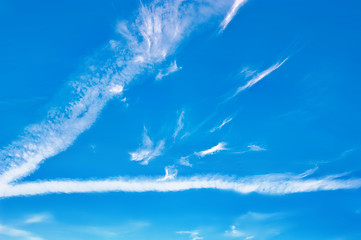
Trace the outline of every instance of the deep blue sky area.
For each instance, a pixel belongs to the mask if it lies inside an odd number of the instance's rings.
[[[151,1],[117,0],[91,1],[22,1],[0,0],[0,240],[75,240],[90,239],[161,240],[176,239],[207,240],[232,239],[257,240],[274,239],[361,240],[361,80],[359,70],[361,50],[361,5],[358,1],[264,0],[187,1],[178,4],[179,0]],[[140,181],[140,190],[127,185],[127,190],[109,190],[109,183],[103,185],[101,193],[94,190],[98,182],[105,179],[118,181],[119,177],[128,181]],[[207,187],[199,179],[220,180],[216,187]],[[189,180],[195,183],[183,191],[173,190]],[[11,169],[28,169],[19,178],[13,177]],[[88,180],[95,182],[86,184],[84,192],[79,192],[76,184]],[[155,190],[146,189],[144,181],[157,186]],[[238,187],[242,183],[242,189],[258,188],[246,193]],[[56,186],[45,185],[50,181],[59,181]],[[77,92],[78,83],[84,88],[84,92]],[[223,180],[232,186],[223,189]],[[223,25],[228,16],[230,21]]]

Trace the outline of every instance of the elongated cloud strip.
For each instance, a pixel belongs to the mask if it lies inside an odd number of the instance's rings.
[[[233,120],[231,119],[233,118],[229,117],[224,120],[223,121],[219,126],[215,127],[209,131],[212,133],[215,131],[220,129],[225,125],[231,121]]]
[[[218,176],[198,176],[187,178],[178,178],[173,180],[163,181],[159,181],[158,178],[136,178],[130,179],[122,178],[112,179],[83,181],[67,180],[20,183],[15,185],[4,185],[0,186],[0,197],[28,196],[55,193],[76,193],[99,192],[147,192],[151,191],[160,192],[167,192],[182,191],[194,189],[215,189],[219,190],[232,191],[243,194],[254,193],[278,195],[307,192],[323,191],[343,189],[355,189],[361,187],[361,179],[351,179],[339,178],[339,176],[326,176],[322,178],[307,179],[298,177],[300,175],[284,174],[268,174],[241,178],[237,179]]]
[[[19,238],[27,240],[42,240],[42,238],[34,235],[33,233],[23,230],[7,226],[3,225],[0,224],[0,235],[16,238],[18,239]]]
[[[231,9],[227,14],[223,21],[221,22],[220,27],[219,33],[223,32],[228,25],[237,13],[240,7],[241,7],[248,1],[246,0],[235,0]]]
[[[197,155],[201,157],[203,157],[207,155],[211,155],[215,153],[220,151],[227,150],[227,148],[225,148],[226,144],[225,142],[221,142],[219,143],[215,146],[209,149],[195,153]]]
[[[143,165],[147,165],[149,162],[151,160],[162,154],[162,150],[164,149],[164,144],[165,144],[164,140],[159,141],[159,142],[155,147],[153,141],[152,142],[145,130],[143,136],[143,142],[141,146],[134,152],[130,152],[131,157],[131,161],[138,161]]]
[[[184,125],[183,121],[184,117],[184,111],[182,111],[179,117],[177,122],[177,126],[173,135],[174,140],[177,136],[178,136],[179,132],[183,129]]]
[[[178,0],[170,0],[168,1],[154,1],[147,6],[141,5],[138,16],[133,23],[119,23],[117,30],[123,39],[118,40],[112,40],[102,54],[97,54],[111,57],[102,61],[96,58],[96,65],[90,65],[88,71],[80,75],[76,80],[72,81],[67,103],[53,108],[42,122],[27,127],[25,132],[19,140],[13,142],[0,151],[0,183],[9,183],[17,181],[35,171],[44,160],[54,156],[70,147],[80,134],[91,127],[107,102],[117,95],[121,94],[125,86],[138,75],[154,65],[163,61],[172,54],[181,42],[197,25],[206,21],[212,16],[221,14],[227,10],[227,3],[209,0],[198,3]]]
[[[249,151],[256,151],[257,152],[262,151],[266,151],[266,149],[260,146],[254,144],[250,144],[249,146],[248,144]]]
[[[262,71],[264,72],[259,73],[245,84],[245,85],[238,88],[236,92],[232,97],[235,97],[240,92],[245,90],[246,89],[251,87],[258,82],[267,76],[275,70],[279,68],[281,66],[286,62],[288,58],[286,58],[286,59],[279,63],[277,63],[266,70]]]
[[[168,76],[170,74],[178,71],[182,69],[182,67],[178,67],[176,61],[175,61],[173,62],[172,62],[170,66],[165,69],[161,70],[158,74],[157,73],[156,80],[160,80],[164,77]]]

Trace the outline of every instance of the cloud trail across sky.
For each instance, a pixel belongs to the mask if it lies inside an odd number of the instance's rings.
[[[54,193],[84,193],[107,192],[169,192],[182,191],[196,189],[212,189],[228,191],[232,191],[243,194],[256,193],[274,195],[279,195],[308,192],[337,190],[342,189],[355,189],[361,187],[361,179],[352,179],[340,178],[340,176],[327,176],[320,178],[300,178],[300,175],[284,174],[270,174],[266,175],[261,175],[239,178],[222,177],[218,175],[214,176],[206,176],[180,177],[166,181],[159,181],[159,178],[134,178],[130,179],[124,178],[119,178],[100,180],[90,180],[86,181],[70,180],[60,180],[20,183],[12,186],[10,185],[3,186],[0,194],[0,198],[49,194]]]
[[[172,54],[181,42],[197,25],[207,21],[210,17],[223,14],[232,2],[226,1],[221,3],[211,0],[198,3],[185,2],[180,0],[155,1],[146,6],[141,4],[137,18],[131,23],[119,23],[117,30],[123,39],[111,41],[104,52],[109,53],[110,58],[103,61],[96,59],[104,63],[89,66],[89,70],[80,75],[78,79],[71,82],[72,90],[67,102],[50,110],[47,117],[40,123],[28,126],[22,136],[0,151],[0,184],[6,184],[17,181],[35,171],[44,160],[54,156],[70,147],[80,134],[91,127],[106,104],[110,100],[115,96],[122,94],[124,87],[138,75],[154,65],[163,61]]]

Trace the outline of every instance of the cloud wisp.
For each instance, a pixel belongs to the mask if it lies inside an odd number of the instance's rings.
[[[227,14],[225,18],[223,20],[220,25],[220,28],[219,33],[222,33],[235,16],[240,8],[241,7],[248,1],[246,0],[235,0],[230,10]]]
[[[156,77],[156,80],[160,80],[165,77],[172,73],[176,72],[182,69],[182,67],[177,66],[177,64],[175,60],[174,62],[173,62],[166,68],[160,71],[159,72]]]
[[[154,145],[153,141],[151,140],[147,134],[147,133],[146,129],[144,129],[142,145],[135,151],[129,153],[131,157],[130,161],[136,161],[143,165],[148,165],[150,160],[151,160],[161,155],[164,148],[165,141],[164,140],[160,140],[157,145]]]
[[[173,139],[174,139],[178,136],[179,132],[183,129],[184,125],[183,121],[184,117],[184,110],[183,110],[180,115],[177,122],[177,126],[175,130],[173,135]]]
[[[239,94],[241,92],[251,87],[277,69],[285,63],[288,59],[288,57],[281,62],[279,62],[275,64],[269,68],[257,74],[250,80],[244,85],[238,88],[234,95],[233,94],[232,98]]]
[[[3,236],[12,237],[17,239],[19,238],[27,240],[43,240],[43,238],[39,237],[32,233],[31,232],[16,228],[0,224],[0,236],[3,235]]]
[[[211,155],[217,152],[221,151],[228,150],[225,146],[226,146],[226,143],[225,142],[221,142],[219,143],[215,146],[209,149],[203,151],[197,152],[194,154],[200,157],[205,157],[203,156]]]
[[[158,181],[162,181],[171,180],[175,179],[176,175],[177,177],[178,171],[174,166],[168,166],[166,167],[165,168],[165,176],[162,178],[158,179]]]
[[[219,130],[227,124],[233,120],[231,119],[233,118],[229,117],[225,119],[224,119],[222,123],[218,126],[217,126],[210,130],[211,133],[216,132],[214,131]]]
[[[260,146],[254,144],[250,144],[249,146],[248,144],[248,148],[249,150],[247,151],[257,151],[255,152],[264,151],[268,150]]]
[[[163,61],[175,51],[185,37],[189,35],[195,27],[212,17],[226,12],[228,5],[210,0],[198,4],[176,0],[174,1],[155,1],[147,5],[141,4],[138,14],[134,21],[127,23],[122,22],[118,24],[117,32],[121,35],[120,39],[110,41],[101,54],[95,55],[112,56],[107,59],[94,59],[94,64],[88,66],[88,70],[81,74],[68,85],[71,86],[67,102],[50,110],[47,117],[39,123],[28,126],[21,137],[0,151],[0,184],[8,184],[19,180],[35,171],[44,160],[54,156],[70,147],[78,136],[91,127],[108,101],[121,94],[125,86],[143,72],[148,69]]]
[[[159,181],[159,178],[116,178],[101,180],[62,180],[44,181],[21,183],[14,185],[5,185],[1,186],[0,198],[22,196],[40,195],[54,193],[79,193],[112,192],[169,192],[182,191],[194,189],[213,189],[227,191],[231,191],[242,194],[257,193],[261,194],[278,195],[309,192],[338,190],[343,189],[356,189],[361,187],[361,178],[354,179],[337,176],[325,176],[321,178],[300,178],[299,175],[287,174],[269,174],[267,175],[261,175],[239,178],[233,178],[218,176],[209,176],[180,177],[166,181]]]
[[[178,234],[182,234],[189,235],[190,239],[193,240],[200,240],[204,238],[202,237],[201,237],[198,231],[180,231],[176,232]]]

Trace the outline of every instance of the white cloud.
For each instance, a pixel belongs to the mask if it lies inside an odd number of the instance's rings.
[[[25,224],[41,223],[44,222],[48,221],[53,217],[50,214],[46,213],[41,213],[39,214],[35,214],[29,217],[25,220]]]
[[[198,231],[179,231],[175,233],[180,234],[184,234],[189,235],[190,239],[193,240],[200,240],[204,238],[200,236]]]
[[[207,155],[211,155],[217,152],[225,150],[229,150],[226,148],[225,149],[226,144],[225,142],[221,142],[219,143],[215,146],[209,149],[203,151],[197,152],[195,154],[201,157],[203,157]]]
[[[185,156],[187,157],[181,157],[179,161],[179,164],[185,166],[192,167],[192,165],[189,161],[189,156]]]
[[[244,85],[238,88],[236,92],[232,97],[234,97],[242,91],[251,87],[258,82],[267,76],[275,70],[279,68],[281,66],[286,62],[288,58],[287,58],[281,62],[279,62],[275,64],[269,68],[265,70],[264,71],[257,74],[250,80]]]
[[[248,145],[249,151],[266,151],[266,149],[257,145],[253,144],[249,144],[251,145]]]
[[[230,10],[227,14],[223,21],[221,22],[220,27],[219,33],[223,32],[228,25],[237,13],[240,7],[241,7],[248,1],[246,0],[234,0],[234,2]]]
[[[146,6],[142,4],[134,21],[128,24],[122,23],[118,24],[118,31],[123,39],[109,41],[108,46],[105,51],[114,55],[109,59],[96,59],[97,65],[92,65],[82,74],[70,84],[71,88],[68,97],[69,101],[49,111],[47,116],[42,122],[27,127],[25,132],[20,138],[0,151],[0,184],[6,184],[17,181],[35,171],[44,160],[54,156],[70,147],[78,136],[91,127],[108,101],[122,93],[124,87],[138,75],[148,68],[163,61],[172,54],[185,37],[189,35],[196,26],[206,21],[212,16],[222,14],[226,11],[227,4],[212,0],[200,3],[180,1],[155,1]],[[108,54],[95,54],[99,56]]]
[[[340,178],[340,175],[327,176],[320,178],[300,178],[299,175],[287,174],[270,174],[266,175],[259,175],[240,178],[230,178],[226,177],[209,175],[205,176],[183,177],[178,177],[175,179],[161,182],[156,178],[114,178],[102,180],[90,180],[86,181],[68,180],[59,180],[21,183],[14,185],[1,185],[0,197],[7,197],[37,195],[55,193],[75,193],[98,192],[147,192],[151,191],[160,192],[164,192],[183,191],[193,189],[215,189],[228,191],[232,191],[243,194],[253,193],[277,195],[306,192],[326,191],[344,189],[356,189],[361,187],[361,179]]]
[[[178,170],[173,166],[169,166],[165,167],[165,176],[162,178],[157,180],[160,181],[173,180],[177,175],[178,174]]]
[[[17,238],[21,238],[25,240],[43,240],[43,238],[37,236],[30,232],[24,230],[11,227],[0,224],[0,235]]]
[[[128,153],[131,155],[131,161],[137,161],[141,163],[142,165],[146,165],[150,162],[149,161],[161,155],[164,148],[164,144],[165,144],[164,140],[159,141],[157,145],[154,145],[153,141],[151,141],[151,140],[147,134],[147,133],[146,129],[144,129],[142,145],[136,150],[136,151]]]
[[[231,228],[230,230],[226,230],[225,232],[225,236],[230,237],[234,237],[238,238],[241,237],[245,237],[246,233],[245,233],[241,231],[236,229],[236,226],[233,225],[229,228]]]
[[[209,131],[212,133],[215,131],[220,129],[225,125],[231,121],[233,120],[231,119],[233,118],[229,117],[223,120],[223,121],[219,126],[215,127]]]
[[[178,71],[182,69],[182,67],[178,67],[176,61],[175,61],[171,63],[167,68],[160,70],[156,77],[156,80],[160,80],[164,77],[168,76],[170,74]]]
[[[177,122],[177,126],[173,135],[174,140],[177,136],[178,136],[179,132],[183,129],[184,125],[183,121],[184,117],[184,110],[183,110],[180,115]]]

